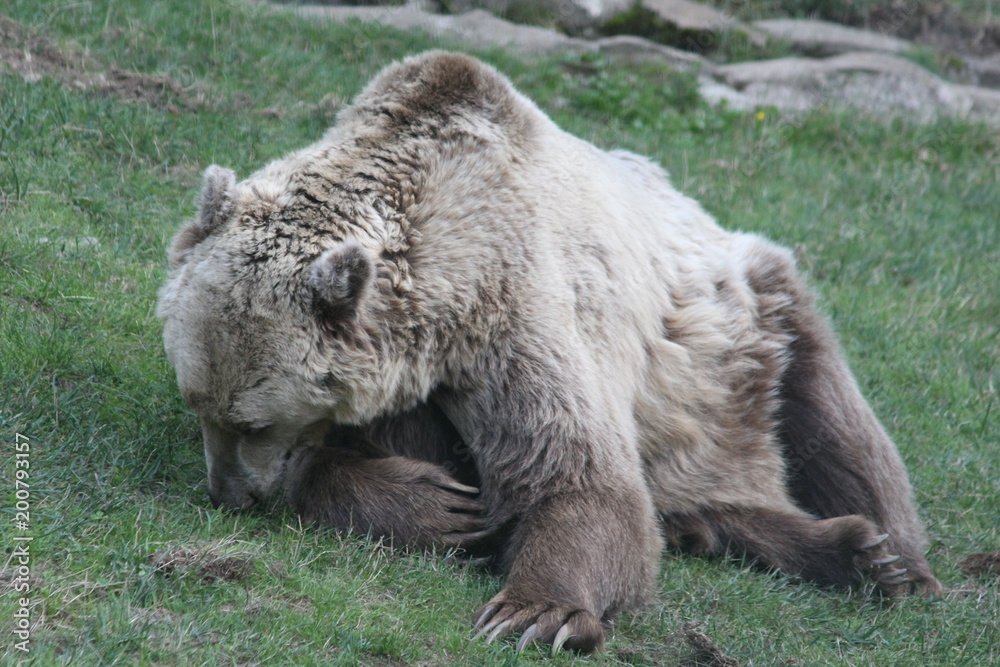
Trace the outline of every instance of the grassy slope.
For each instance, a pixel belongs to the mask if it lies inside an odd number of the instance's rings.
[[[285,509],[236,517],[208,510],[197,424],[180,401],[160,345],[154,306],[167,241],[179,223],[192,214],[199,170],[216,161],[244,173],[319,136],[331,116],[318,102],[327,92],[346,100],[388,60],[434,45],[428,40],[368,26],[322,27],[213,0],[100,0],[58,6],[15,0],[3,11],[97,65],[171,75],[211,101],[192,109],[170,94],[153,104],[131,104],[47,80],[29,83],[10,73],[0,74],[0,427],[6,453],[18,431],[31,437],[33,634],[35,662],[175,664],[514,664],[511,646],[486,646],[469,638],[471,611],[500,587],[499,580],[443,558],[403,555],[299,526]],[[904,451],[931,536],[931,559],[950,592],[944,600],[882,604],[862,594],[824,591],[727,563],[666,555],[657,602],[638,615],[620,620],[601,664],[669,664],[690,652],[678,630],[683,622],[697,622],[728,654],[748,664],[991,664],[999,661],[997,582],[968,580],[956,568],[964,553],[1000,547],[998,360],[1000,356],[1000,141],[990,131],[953,122],[921,127],[848,115],[814,114],[799,122],[768,111],[761,117],[706,109],[691,97],[691,80],[664,71],[573,60],[522,61],[496,53],[485,54],[567,129],[606,147],[623,146],[655,157],[670,169],[678,186],[701,200],[727,227],[757,230],[798,249],[841,333],[862,385]],[[200,564],[177,561],[168,576],[150,560],[184,547],[206,554]],[[5,455],[4,522],[13,515],[12,454]],[[212,556],[249,564],[217,572],[206,566]],[[16,595],[0,597],[0,619],[12,619]]]

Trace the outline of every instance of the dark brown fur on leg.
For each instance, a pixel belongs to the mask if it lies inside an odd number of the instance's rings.
[[[851,586],[867,576],[889,585],[895,585],[906,574],[894,566],[894,557],[886,552],[884,536],[878,535],[876,527],[867,519],[856,515],[817,520],[801,512],[761,509],[743,509],[729,511],[707,510],[695,513],[677,513],[662,517],[667,543],[695,553],[744,556],[764,567],[771,568],[814,582],[839,586]]]
[[[824,519],[855,514],[865,516],[889,536],[888,550],[901,556],[898,567],[907,569],[912,582],[904,585],[879,582],[883,591],[891,596],[909,593],[939,594],[942,590],[924,556],[926,539],[915,510],[907,473],[895,447],[860,392],[825,319],[818,312],[808,291],[803,287],[788,259],[778,256],[765,258],[748,277],[757,294],[782,294],[790,297],[790,305],[778,312],[775,322],[768,323],[793,335],[790,362],[781,384],[780,434],[788,464],[789,490],[797,505]]]
[[[285,484],[288,500],[304,520],[337,529],[350,529],[398,545],[437,546],[452,547],[476,543],[477,549],[490,549],[488,544],[480,544],[485,524],[481,516],[482,506],[477,497],[478,474],[471,454],[452,425],[435,405],[427,403],[393,417],[386,417],[360,427],[339,425],[332,426],[325,436],[325,447],[299,453],[291,463]]]
[[[480,611],[474,625],[489,640],[521,632],[520,649],[534,641],[586,651],[600,650],[604,640],[601,622],[643,601],[655,580],[661,543],[652,498],[642,473],[640,459],[631,450],[635,445],[615,422],[621,417],[609,408],[614,402],[586,377],[589,359],[568,357],[565,349],[540,334],[531,346],[519,345],[499,360],[492,356],[471,376],[485,379],[462,391],[439,391],[436,399],[471,446],[482,480],[483,497],[489,508],[490,525],[509,531],[499,563],[508,574],[505,588]]]
[[[398,415],[385,417],[360,427],[334,427],[326,438],[327,444],[341,447],[348,446],[356,447],[360,445],[375,456],[401,456],[440,465],[448,474],[464,485],[479,486],[479,477],[475,461],[469,448],[453,425],[434,403],[427,402]],[[349,446],[345,442],[355,443]]]
[[[402,457],[368,458],[351,449],[324,447],[305,452],[291,464],[287,489],[288,500],[305,521],[318,523],[330,528],[352,530],[397,545],[456,547],[477,541],[485,536],[482,505],[477,498],[477,489],[458,483],[440,465]]]
[[[534,642],[588,652],[603,650],[604,641],[602,621],[613,617],[624,607],[632,606],[644,597],[655,576],[660,542],[655,529],[636,508],[648,502],[620,489],[558,494],[535,505],[517,524],[505,549],[505,566],[509,568],[508,584],[505,589],[477,612],[476,628],[490,640],[499,636],[521,633],[518,650]]]

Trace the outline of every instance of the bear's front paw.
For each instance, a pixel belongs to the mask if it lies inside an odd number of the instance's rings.
[[[544,602],[518,602],[507,600],[506,591],[503,591],[477,612],[474,627],[477,637],[485,636],[488,644],[499,637],[522,633],[517,645],[517,651],[521,653],[530,643],[537,642],[551,645],[553,655],[563,647],[583,652],[596,652],[604,649],[604,633],[601,623],[593,613],[583,608]]]
[[[364,458],[352,452],[333,448],[320,448],[302,456],[290,471],[286,491],[288,499],[304,521],[371,536],[394,545],[453,548],[472,544],[491,534],[486,525],[484,505],[478,497],[478,489],[455,481],[443,467],[428,462],[400,457]]]
[[[439,546],[453,548],[474,543],[492,534],[485,521],[485,507],[478,497],[478,489],[457,482],[441,469],[427,463],[425,470],[418,476],[407,480],[400,487],[400,504],[395,525],[395,536],[386,535],[394,542],[410,543],[425,547]]]

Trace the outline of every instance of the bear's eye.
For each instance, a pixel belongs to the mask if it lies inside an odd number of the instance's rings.
[[[234,428],[240,435],[247,436],[258,436],[264,434],[267,430],[271,428],[271,424],[245,423],[241,423],[239,424],[233,424]]]

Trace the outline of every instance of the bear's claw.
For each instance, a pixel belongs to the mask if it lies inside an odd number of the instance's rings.
[[[485,641],[488,644],[493,642],[498,637],[505,633],[505,632],[511,625],[511,620],[507,620],[500,623],[494,627],[487,637]],[[482,631],[485,632],[486,628]]]
[[[900,560],[900,555],[891,555],[884,558],[872,560],[871,564],[875,566],[882,566],[890,564],[896,562]]]
[[[481,613],[473,625],[473,630],[478,630],[495,614],[499,607],[495,605],[487,604],[481,611]],[[482,631],[477,633],[476,637],[480,636]]]
[[[568,623],[561,626],[556,635],[552,645],[552,654],[555,655],[572,636],[572,634]]]
[[[495,616],[483,625],[473,638],[478,638],[487,635],[486,643],[491,643],[499,634],[510,626],[510,621],[500,617]]]
[[[858,547],[862,550],[870,550],[886,541],[889,537],[889,533],[883,533],[875,537],[867,542]]]
[[[522,635],[517,644],[516,648],[516,652],[519,653],[523,652],[528,645],[534,641],[538,634],[538,626],[536,622],[530,626]]]
[[[554,653],[564,648],[586,652],[600,651],[604,644],[604,633],[598,618],[586,609],[556,605],[551,603],[515,603],[505,601],[503,592],[481,609],[474,624],[476,638],[485,637],[487,644],[506,635],[523,632],[516,645],[517,652],[522,652],[532,643],[550,644]]]
[[[443,489],[454,491],[472,496],[476,496],[480,493],[478,488],[462,484],[454,480],[448,479],[435,482],[436,485]]]
[[[893,565],[901,560],[901,555],[889,553],[887,541],[890,535],[884,532],[869,539],[856,548],[857,553],[855,563],[859,570],[866,573],[876,584],[882,592],[890,597],[899,597],[907,592],[901,587],[914,581],[907,574],[908,570],[904,568],[897,568]]]

